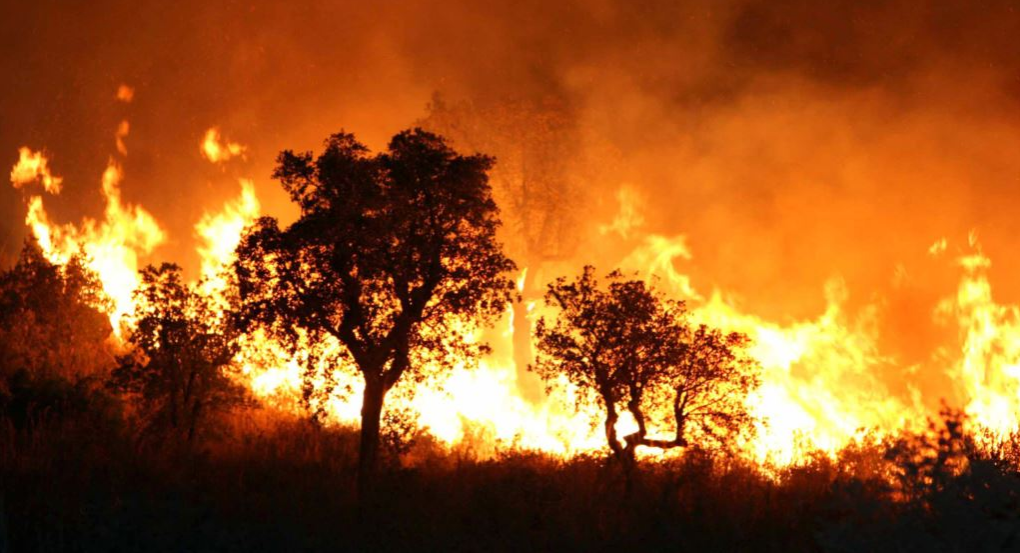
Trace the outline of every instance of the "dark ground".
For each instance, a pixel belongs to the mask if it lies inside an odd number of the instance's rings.
[[[413,467],[392,462],[381,474],[371,507],[359,508],[354,492],[357,435],[350,429],[323,430],[301,422],[276,423],[185,448],[138,440],[127,427],[98,416],[39,420],[19,427],[14,419],[3,420],[0,433],[0,551],[44,551],[716,551],[1020,551],[1020,487],[1013,450],[977,451],[964,435],[942,432],[941,439],[920,437],[847,449],[836,462],[823,456],[770,478],[754,467],[693,453],[663,464],[645,464],[629,490],[618,467],[604,458],[557,459],[521,451],[485,461],[427,444],[416,446]]]

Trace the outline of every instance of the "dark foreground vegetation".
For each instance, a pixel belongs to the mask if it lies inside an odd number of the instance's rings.
[[[980,453],[950,420],[938,435],[849,449],[835,462],[822,456],[770,478],[754,467],[734,461],[716,462],[695,452],[662,464],[642,464],[636,484],[628,491],[617,464],[602,458],[557,459],[518,451],[489,460],[475,459],[467,448],[448,452],[420,443],[400,465],[393,456],[380,472],[374,505],[360,508],[356,499],[357,432],[344,429],[329,430],[304,423],[248,423],[234,431],[234,437],[181,447],[166,443],[141,444],[112,418],[53,415],[22,428],[5,419],[0,444],[1,511],[0,544],[4,551],[339,551],[351,550],[472,551],[1004,551],[1020,549],[1020,490],[1015,449]]]

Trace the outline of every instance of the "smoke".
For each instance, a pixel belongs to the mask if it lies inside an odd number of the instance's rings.
[[[102,212],[100,177],[110,155],[123,147],[112,138],[121,121],[131,121],[122,192],[126,201],[144,205],[166,228],[168,241],[153,257],[176,260],[197,272],[192,227],[209,206],[221,205],[236,193],[237,177],[253,177],[266,214],[294,214],[270,175],[275,154],[283,148],[314,149],[325,136],[344,127],[379,149],[390,135],[423,116],[432,93],[483,104],[515,99],[564,103],[584,135],[613,148],[616,160],[585,184],[575,202],[587,212],[585,257],[563,265],[620,263],[649,234],[683,237],[690,258],[677,257],[675,267],[704,298],[717,288],[740,300],[747,310],[778,320],[811,317],[825,309],[824,283],[837,276],[847,283],[849,310],[877,304],[884,313],[884,332],[909,363],[945,336],[932,320],[931,305],[952,289],[959,273],[951,263],[928,255],[929,245],[946,236],[951,255],[967,251],[966,235],[975,228],[994,263],[990,276],[1000,300],[1015,301],[1020,289],[1007,280],[1020,269],[1013,255],[1020,224],[1014,214],[1020,168],[1017,110],[1020,93],[1020,15],[1010,2],[733,1],[573,2],[403,2],[8,2],[0,10],[0,70],[9,78],[0,91],[0,150],[13,167],[21,145],[50,152],[51,171],[63,177],[64,193],[52,201],[52,216],[66,221]],[[4,186],[0,195],[2,250],[10,255],[24,237],[22,192]],[[199,144],[211,126],[249,148],[225,169],[205,162]],[[640,233],[604,233],[622,214],[641,225]]]

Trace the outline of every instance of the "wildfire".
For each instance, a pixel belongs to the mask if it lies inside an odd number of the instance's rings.
[[[622,258],[619,266],[658,278],[663,289],[690,302],[693,320],[750,336],[753,345],[749,353],[762,366],[762,385],[748,400],[760,423],[756,439],[744,446],[749,457],[779,466],[796,462],[813,449],[834,453],[867,431],[883,434],[906,428],[930,414],[917,389],[894,395],[878,376],[901,362],[879,350],[879,306],[870,306],[853,315],[846,310],[847,287],[837,278],[825,285],[826,308],[816,318],[782,324],[745,312],[720,289],[704,295],[696,290],[690,278],[677,269],[677,263],[696,259],[684,236],[668,237],[641,232],[645,220],[632,190],[622,187],[619,196],[624,211],[610,222],[593,226],[600,234],[615,233],[638,244]],[[597,449],[604,445],[598,414],[575,409],[574,390],[564,383],[540,403],[525,400],[518,390],[518,371],[511,354],[514,324],[504,326],[502,330],[476,334],[495,344],[495,353],[475,367],[461,366],[414,393],[396,391],[392,409],[410,409],[435,438],[452,445],[469,439],[486,448],[523,447],[564,455]],[[969,252],[956,260],[964,272],[956,293],[933,307],[933,316],[944,324],[958,324],[961,346],[957,356],[944,349],[932,354],[932,361],[950,376],[967,411],[978,426],[1001,438],[1020,424],[1020,307],[996,304],[986,273],[991,263],[972,236]],[[28,194],[26,223],[48,259],[60,264],[82,251],[115,304],[109,318],[117,334],[133,309],[131,296],[138,283],[139,263],[168,238],[157,220],[141,206],[128,204],[121,199],[122,166],[111,158],[100,182],[106,206],[102,219],[83,218],[79,223],[56,224],[48,215],[42,195]],[[201,263],[201,292],[217,303],[228,286],[225,274],[245,227],[260,215],[260,204],[253,181],[241,178],[239,196],[203,216],[193,227]],[[242,337],[237,361],[254,394],[281,409],[301,409],[302,354],[294,358],[258,331]],[[335,381],[338,392],[320,407],[335,421],[352,422],[358,420],[361,382],[352,369],[320,366],[311,380],[314,387]],[[63,180],[53,174],[45,154],[23,147],[9,177],[19,190],[36,181],[46,194],[59,195]],[[208,161],[218,163],[245,155],[245,145],[224,141],[215,126],[206,131],[199,150]],[[129,125],[125,120],[116,132],[117,150],[124,156]],[[946,255],[948,243],[942,238],[929,250],[933,256]],[[131,87],[122,86],[116,97],[127,103],[134,97]],[[340,347],[328,342],[308,341],[308,350]],[[529,304],[528,318],[543,308]],[[523,288],[525,272],[517,284]]]
[[[782,465],[792,463],[802,454],[813,448],[834,453],[854,439],[864,430],[881,433],[895,432],[919,415],[923,420],[924,412],[918,405],[907,405],[893,395],[875,376],[895,361],[882,356],[877,349],[873,310],[867,311],[857,320],[850,320],[842,308],[845,292],[840,281],[833,281],[827,288],[828,307],[817,319],[780,325],[738,311],[715,292],[709,302],[697,310],[697,316],[710,324],[746,333],[752,340],[751,354],[761,365],[763,372],[762,385],[749,399],[761,422],[758,441],[753,446],[755,457]]]
[[[983,254],[973,233],[969,241],[974,252],[957,259],[964,272],[955,296],[948,297],[939,304],[935,314],[943,320],[958,320],[962,351],[961,359],[949,368],[949,374],[960,389],[960,394],[966,401],[965,410],[975,424],[988,432],[991,439],[1001,439],[1016,431],[1020,422],[1020,307],[995,303],[987,276],[992,261]]]
[[[240,179],[241,193],[238,198],[225,204],[219,213],[206,213],[195,226],[195,234],[199,241],[197,249],[201,259],[201,273],[207,294],[220,293],[227,285],[223,273],[233,260],[234,251],[240,240],[244,228],[259,216],[260,206],[253,183],[250,179]]]
[[[102,192],[106,205],[103,220],[98,220],[86,217],[78,224],[57,224],[51,221],[45,209],[43,197],[36,195],[29,197],[26,221],[45,255],[52,263],[63,264],[80,251],[86,254],[88,266],[97,274],[106,292],[113,300],[114,310],[109,314],[112,326],[119,336],[122,318],[133,311],[132,294],[138,283],[139,258],[148,254],[165,239],[165,234],[153,216],[142,207],[123,203],[120,195],[121,167],[111,159],[102,176]]]

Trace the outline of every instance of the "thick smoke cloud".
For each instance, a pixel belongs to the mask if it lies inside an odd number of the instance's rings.
[[[1020,269],[1016,261],[1020,130],[1017,125],[1020,94],[1020,15],[1011,2],[714,1],[637,3],[612,0],[555,3],[526,0],[495,5],[484,2],[8,2],[0,11],[0,65],[8,84],[0,89],[0,152],[11,166],[21,145],[49,150],[55,172],[65,177],[63,196],[52,201],[56,217],[68,221],[102,209],[97,182],[108,157],[116,152],[113,135],[121,118],[131,120],[124,196],[145,205],[168,228],[170,240],[159,255],[194,267],[191,227],[201,214],[236,193],[236,175],[253,175],[267,212],[287,214],[286,200],[269,178],[275,153],[284,148],[312,149],[328,134],[345,127],[378,149],[391,134],[422,117],[432,94],[481,103],[520,98],[563,102],[584,132],[610,143],[618,154],[612,168],[584,187],[593,236],[617,214],[617,190],[626,185],[642,207],[643,232],[686,237],[694,258],[677,264],[703,294],[717,287],[741,297],[749,310],[776,318],[813,316],[823,307],[823,282],[837,274],[847,282],[851,306],[878,301],[888,313],[888,327],[906,355],[927,350],[941,331],[930,325],[930,305],[952,290],[956,276],[949,261],[930,259],[927,246],[945,235],[952,253],[965,250],[969,231],[974,228],[995,263],[991,277],[1001,298],[1014,301],[1020,289],[1008,282]],[[224,171],[203,162],[197,145],[206,129],[215,125],[249,147],[248,161]],[[6,187],[1,194],[3,252],[10,257],[24,236],[21,192]],[[620,236],[591,251],[601,265],[616,263],[636,243]],[[136,88],[130,105],[113,99],[121,82]]]

